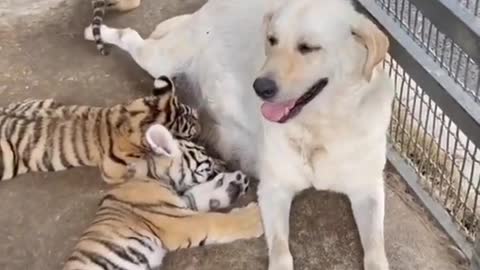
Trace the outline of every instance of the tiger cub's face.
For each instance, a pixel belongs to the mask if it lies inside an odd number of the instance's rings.
[[[179,139],[175,139],[169,131],[161,125],[155,124],[148,128],[145,137],[151,154],[144,156],[148,163],[147,167],[143,169],[148,177],[154,179],[168,179],[175,188],[176,191],[181,192],[197,184],[209,181],[221,174],[225,172],[226,167],[223,161],[209,156],[203,147],[187,140]]]
[[[191,140],[197,137],[200,133],[200,123],[198,113],[195,109],[187,105],[180,102],[177,97],[172,95],[170,100],[171,104],[172,112],[173,112],[171,116],[172,121],[167,121],[166,126],[174,135],[176,137],[187,140]]]
[[[194,139],[200,132],[200,123],[196,110],[178,101],[178,98],[171,93],[166,93],[160,96],[151,96],[135,100],[128,104],[126,107],[127,112],[129,116],[129,123],[133,130],[138,130],[142,136],[146,131],[151,124],[160,124],[165,127],[176,137],[188,140]]]
[[[149,96],[132,101],[125,106],[126,124],[127,128],[123,128],[123,134],[127,134],[129,141],[135,145],[146,146],[144,139],[145,132],[152,124],[160,124],[165,127],[172,133],[174,137],[189,140],[196,138],[200,133],[200,123],[197,111],[193,108],[180,102],[175,94],[175,88],[171,79],[167,77],[161,77],[154,82],[153,96]]]
[[[179,101],[175,93],[176,93],[175,85],[172,80],[172,79],[166,76],[161,76],[154,81],[154,89],[151,91],[154,97],[153,100],[146,100],[145,103],[152,107],[155,107],[164,114],[157,114],[155,122],[162,124],[176,137],[189,140],[190,140],[198,136],[200,132],[200,124],[197,111],[191,107]]]
[[[179,159],[176,160],[170,170],[170,174],[173,178],[182,179],[182,181],[176,184],[176,190],[181,192],[197,184],[209,181],[226,171],[226,166],[224,162],[209,155],[204,147],[187,140],[178,140],[178,144],[180,149],[180,154]]]

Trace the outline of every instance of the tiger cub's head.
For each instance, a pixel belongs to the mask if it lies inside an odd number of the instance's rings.
[[[144,153],[137,163],[133,164],[137,175],[144,175],[151,179],[160,179],[169,180],[171,185],[174,186],[175,190],[181,192],[199,183],[208,181],[225,172],[226,168],[225,163],[221,160],[208,155],[204,147],[188,140],[175,138],[169,130],[160,124],[153,124],[146,130],[145,137],[148,149]]]
[[[164,75],[155,80],[154,88],[152,92],[153,95],[134,100],[124,106],[123,120],[119,128],[120,132],[126,136],[131,143],[145,145],[144,139],[144,135],[147,129],[153,124],[160,124],[168,129],[172,133],[174,137],[189,140],[197,137],[200,132],[200,124],[197,111],[191,107],[180,102],[175,94],[175,86],[172,80]]]
[[[223,162],[208,155],[204,148],[191,141],[175,138],[164,126],[157,124],[153,124],[147,130],[145,136],[149,149],[144,154],[141,158],[131,159],[128,164],[129,170],[133,177],[140,179],[156,180],[162,183],[165,183],[183,198],[189,208],[200,211],[205,211],[219,209],[226,207],[230,205],[247,191],[249,186],[249,179],[247,175],[240,171],[228,171]]]

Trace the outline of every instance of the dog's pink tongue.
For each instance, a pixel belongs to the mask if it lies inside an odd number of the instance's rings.
[[[282,118],[284,118],[290,111],[295,105],[295,100],[291,100],[291,101],[276,103],[264,102],[261,107],[261,111],[263,116],[268,120],[274,122],[280,122]]]

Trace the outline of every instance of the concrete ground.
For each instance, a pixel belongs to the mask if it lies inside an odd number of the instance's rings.
[[[2,0],[0,6],[0,106],[27,98],[57,98],[60,102],[97,105],[111,105],[147,94],[151,86],[151,82],[147,75],[119,50],[113,49],[109,57],[99,56],[92,44],[83,40],[82,33],[90,18],[90,4],[84,0]],[[0,212],[0,270],[23,270],[27,269],[44,270],[59,269],[81,232],[91,220],[100,197],[108,187],[102,183],[96,170],[83,168],[58,173],[25,175],[0,184],[0,204],[4,210]],[[336,269],[361,269],[362,255],[360,243],[348,201],[343,196],[324,192],[307,191],[299,196],[294,203],[291,221],[291,246],[297,270]],[[443,233],[439,230],[410,195],[394,172],[387,170],[386,177],[387,192],[386,227],[386,248],[392,269],[439,269],[444,270],[467,269],[462,260]],[[258,270],[267,268],[267,255],[265,243],[262,238],[219,246],[213,246],[175,252],[167,256],[163,269],[170,270],[218,270],[222,269],[239,270]],[[108,14],[108,23],[117,26],[130,26],[140,30],[142,34],[147,35],[158,22],[172,16],[196,10],[205,0],[160,1],[145,0],[140,8],[127,14]]]

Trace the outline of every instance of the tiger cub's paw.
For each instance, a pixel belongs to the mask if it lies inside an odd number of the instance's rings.
[[[242,238],[248,239],[249,238],[257,238],[263,235],[264,232],[263,227],[260,209],[257,202],[253,202],[244,207],[236,208],[231,210],[230,214],[235,215],[239,218],[238,228],[243,234]]]
[[[228,207],[247,191],[249,183],[247,176],[239,171],[236,172],[220,173],[210,180],[201,184],[195,186],[183,194],[183,197],[187,200],[187,204],[193,209],[200,211],[204,211],[219,210]]]
[[[247,192],[249,187],[250,181],[247,175],[240,171],[234,171],[236,172],[229,173],[225,173],[225,177],[224,179],[225,183],[227,186],[227,192],[229,195],[231,202],[233,202],[238,199],[241,195],[243,195]]]

